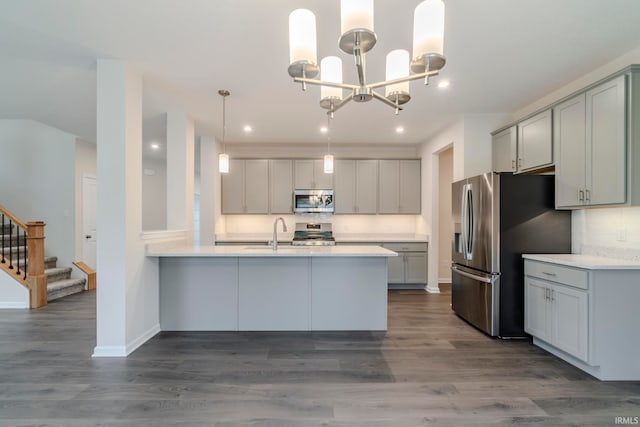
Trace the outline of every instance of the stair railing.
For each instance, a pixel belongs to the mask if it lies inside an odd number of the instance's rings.
[[[47,280],[44,270],[44,231],[45,223],[41,221],[23,222],[7,209],[0,204],[0,230],[1,234],[0,245],[0,268],[29,290],[30,307],[35,308],[47,305]],[[6,235],[8,230],[8,239]]]

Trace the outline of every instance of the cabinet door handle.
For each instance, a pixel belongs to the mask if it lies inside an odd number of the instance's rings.
[[[512,159],[511,164],[512,162],[512,170],[514,170],[515,172],[516,168],[516,163],[515,159]]]
[[[556,273],[552,273],[544,271],[542,271],[543,274],[554,277],[558,275]]]
[[[521,168],[522,168],[523,159],[521,158],[519,158],[518,161],[518,167]]]
[[[545,288],[545,292],[544,299],[547,300],[549,299],[549,288]]]
[[[580,190],[579,189],[578,194],[579,201],[584,201],[585,199],[584,200],[585,193],[584,195],[584,190]]]
[[[590,201],[590,190],[586,189],[588,190],[585,190],[585,197],[586,201]]]
[[[555,290],[551,289],[551,301],[555,301]]]

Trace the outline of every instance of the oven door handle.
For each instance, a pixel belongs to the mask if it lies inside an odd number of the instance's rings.
[[[456,273],[469,278],[486,283],[491,283],[495,280],[495,275],[494,275],[490,278],[480,276],[470,273],[467,272],[460,269],[455,266],[451,266],[451,270]]]

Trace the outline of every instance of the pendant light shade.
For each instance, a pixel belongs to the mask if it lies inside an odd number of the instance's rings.
[[[410,72],[410,64],[409,51],[402,49],[398,49],[390,52],[386,58],[386,80],[392,80],[409,76]],[[409,81],[405,81],[398,83],[386,86],[385,95],[387,97],[399,93],[409,94]]]
[[[332,174],[334,171],[334,159],[333,155],[327,153],[324,157],[324,173],[328,174]]]
[[[229,173],[229,157],[226,153],[225,137],[226,131],[226,97],[230,95],[230,91],[222,89],[217,92],[221,95],[223,99],[222,132],[222,153],[219,154],[218,159],[218,165],[219,173]]]
[[[304,9],[296,9],[289,16],[289,32],[290,54],[290,64],[302,62],[313,64],[317,64],[316,35],[316,24],[315,15],[310,10]]]
[[[442,0],[425,0],[416,7],[414,14],[413,58],[415,59],[430,54],[434,54],[443,55],[444,14],[445,10],[444,4]]]
[[[229,158],[228,154],[224,153],[220,153],[219,156],[219,165],[218,165],[220,174],[221,173],[228,173],[229,171]]]
[[[350,31],[358,29],[365,29],[372,32],[374,31],[373,0],[341,0],[341,34],[344,34]]]

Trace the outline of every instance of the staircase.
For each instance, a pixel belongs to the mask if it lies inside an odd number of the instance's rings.
[[[84,291],[86,281],[84,278],[80,279],[71,278],[72,269],[57,267],[57,257],[53,256],[44,257],[44,272],[47,278],[47,301],[55,300],[66,296]],[[25,236],[18,233],[17,227],[5,224],[3,227],[0,223],[0,260],[4,260],[6,265],[10,262],[19,269],[24,271],[26,263],[25,259],[26,247],[26,241]],[[1,270],[0,274],[4,274]]]

